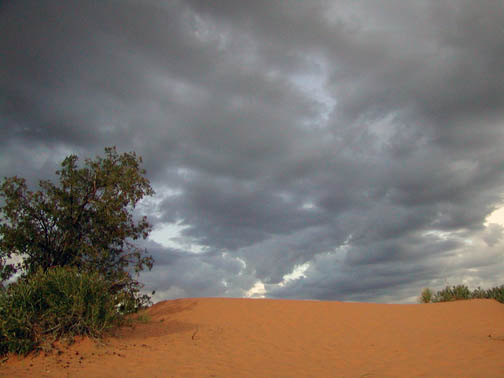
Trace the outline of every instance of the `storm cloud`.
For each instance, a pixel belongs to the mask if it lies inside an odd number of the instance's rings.
[[[490,214],[501,207],[504,188],[504,4],[493,0],[347,1],[204,1],[196,0],[22,1],[0,3],[0,176],[23,175],[34,186],[38,179],[51,178],[61,159],[71,153],[90,158],[109,146],[141,155],[156,194],[137,209],[154,223],[154,232],[144,245],[157,261],[153,270],[141,275],[149,290],[156,289],[156,300],[192,296],[262,296],[283,298],[400,302],[413,302],[422,288],[464,283],[472,287],[502,285],[504,266],[503,226],[488,221]]]

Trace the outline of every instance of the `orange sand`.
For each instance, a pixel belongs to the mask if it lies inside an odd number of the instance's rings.
[[[146,311],[152,322],[121,330],[102,347],[87,339],[46,356],[29,357],[22,359],[11,356],[7,362],[0,365],[0,376],[15,377],[312,377],[504,377],[504,305],[492,300],[476,300],[434,304],[404,305],[253,299],[231,299],[207,298],[167,301],[156,304]]]

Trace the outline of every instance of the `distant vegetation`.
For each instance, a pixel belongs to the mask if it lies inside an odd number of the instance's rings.
[[[142,285],[137,279],[139,273],[146,268],[152,269],[153,258],[134,245],[132,241],[147,237],[152,227],[144,217],[135,222],[132,213],[136,205],[143,197],[154,193],[140,165],[142,160],[133,153],[118,154],[115,148],[105,148],[105,158],[86,159],[83,167],[77,167],[78,156],[72,155],[64,160],[56,173],[59,178],[59,186],[47,181],[39,181],[40,191],[33,192],[28,190],[24,179],[17,177],[5,178],[0,191],[0,355],[10,352],[26,354],[58,339],[78,335],[101,336],[105,330],[122,323],[125,315],[135,312],[150,303],[150,297],[141,293]],[[17,282],[4,285],[15,273],[18,277]],[[12,258],[17,257],[17,264]]]
[[[455,286],[447,286],[443,289],[434,293],[431,289],[427,288],[423,289],[419,298],[419,303],[427,303],[446,302],[458,300],[477,299],[494,299],[504,304],[504,285],[486,290],[478,288],[471,292],[468,287],[464,285],[457,285]]]

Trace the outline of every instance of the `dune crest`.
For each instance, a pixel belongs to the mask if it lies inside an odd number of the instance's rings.
[[[69,348],[63,347],[47,356],[28,357],[23,359],[11,356],[7,362],[0,365],[0,376],[19,377],[45,376],[50,377],[332,377],[504,377],[504,305],[492,300],[476,300],[416,305],[402,305],[259,299],[196,298],[159,302],[145,312],[151,322],[135,324],[135,328],[123,328],[101,346],[89,340],[80,340]]]

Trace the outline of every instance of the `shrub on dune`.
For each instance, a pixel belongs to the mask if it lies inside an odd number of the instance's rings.
[[[433,298],[434,294],[431,289],[427,288],[424,288],[421,293],[419,300],[420,303],[431,303]]]
[[[471,293],[468,287],[464,285],[455,285],[451,287],[448,286],[441,290],[436,293],[434,297],[434,302],[445,302],[450,301],[470,299],[471,297]]]
[[[504,285],[486,290],[479,288],[472,291],[465,285],[456,285],[452,286],[446,286],[445,288],[434,293],[431,289],[425,287],[422,291],[419,298],[419,303],[426,303],[443,302],[472,299],[494,299],[500,303],[504,303]]]
[[[110,283],[96,272],[80,272],[75,268],[54,267],[45,272],[41,269],[29,277],[20,280],[0,292],[0,355],[8,352],[22,354],[26,354],[34,349],[38,349],[45,340],[53,341],[62,336],[88,335],[94,337],[99,337],[108,329],[121,323],[123,318],[122,314],[116,310],[117,301],[116,296],[110,290]]]

